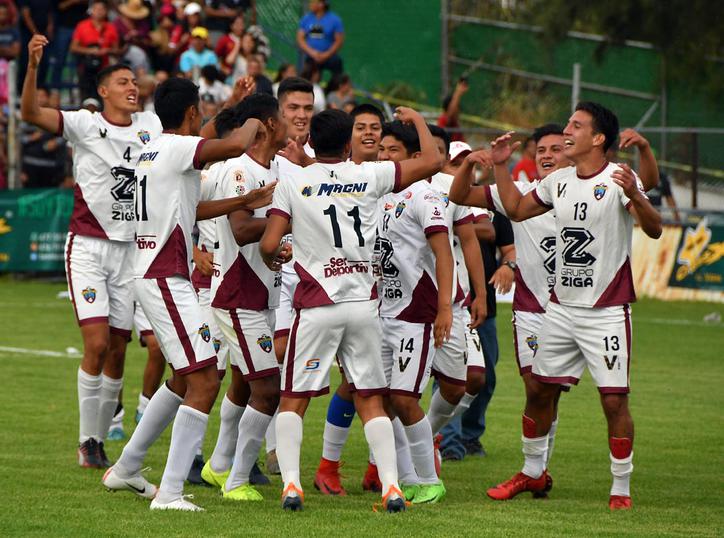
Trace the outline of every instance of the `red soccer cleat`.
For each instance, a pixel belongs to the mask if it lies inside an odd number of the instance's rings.
[[[441,475],[441,466],[442,458],[440,448],[441,443],[443,439],[443,435],[438,433],[433,439],[434,447],[434,463],[436,473],[439,479]]]
[[[632,509],[632,501],[630,496],[611,495],[609,502],[609,508],[612,510],[628,510]]]
[[[380,492],[382,491],[382,487],[381,483],[379,479],[377,467],[376,465],[368,462],[368,467],[363,479],[362,484],[363,490],[367,491]]]
[[[532,478],[520,472],[515,475],[510,479],[494,487],[487,490],[487,495],[494,500],[510,500],[520,493],[530,491],[534,493],[544,491],[547,485],[548,474],[546,470],[539,478]]]
[[[347,494],[341,483],[341,477],[339,473],[341,462],[337,462],[321,458],[319,466],[315,475],[314,484],[315,488],[325,495],[344,496]]]

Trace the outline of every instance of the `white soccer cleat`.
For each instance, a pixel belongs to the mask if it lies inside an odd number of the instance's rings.
[[[150,510],[174,510],[196,512],[200,512],[205,511],[204,508],[197,506],[186,499],[193,498],[193,495],[184,495],[167,503],[161,503],[158,499],[154,498],[150,505]]]
[[[128,478],[121,478],[116,472],[114,467],[110,467],[105,473],[101,481],[107,489],[115,491],[120,490],[128,490],[144,498],[151,499],[155,497],[158,488],[143,477],[141,473],[149,469],[147,468]]]

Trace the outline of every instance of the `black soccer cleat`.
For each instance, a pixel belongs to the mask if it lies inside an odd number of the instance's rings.
[[[303,510],[303,503],[302,499],[298,496],[288,496],[283,499],[282,507],[285,511],[289,510],[294,512]]]
[[[396,497],[398,498],[392,499],[387,501],[385,508],[387,513],[398,513],[406,511],[406,504],[404,499],[400,497]]]
[[[104,443],[102,442],[97,443],[98,458],[101,464],[101,468],[110,468],[113,464],[109,459],[106,454],[104,448]]]
[[[195,455],[195,456],[186,479],[190,484],[194,485],[198,485],[209,486],[203,479],[201,473],[205,463],[202,455],[200,454]]]
[[[100,458],[98,442],[94,438],[90,438],[79,445],[77,452],[79,466],[87,468],[95,468],[97,469],[104,468],[103,464]]]
[[[271,483],[269,478],[263,473],[259,467],[257,462],[255,462],[249,474],[249,483],[253,485],[268,485]]]

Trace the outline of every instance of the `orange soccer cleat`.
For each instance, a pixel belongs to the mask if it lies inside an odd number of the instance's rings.
[[[628,510],[632,509],[632,501],[630,496],[611,495],[609,501],[609,508],[612,510]]]
[[[363,478],[362,484],[363,490],[377,492],[381,492],[382,488],[381,483],[379,479],[377,467],[376,465],[368,462],[368,467]]]
[[[548,484],[548,474],[546,469],[539,478],[532,478],[520,472],[515,475],[510,479],[494,487],[487,490],[487,494],[491,499],[498,500],[508,500],[513,498],[520,493],[527,491],[538,493],[545,491]]]
[[[315,475],[314,482],[315,488],[325,495],[341,496],[345,496],[347,493],[341,483],[341,476],[339,472],[342,463],[321,458],[319,466]]]

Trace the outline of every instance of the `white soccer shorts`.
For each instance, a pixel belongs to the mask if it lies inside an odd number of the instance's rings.
[[[468,327],[472,321],[470,313],[467,307],[460,307],[463,324],[465,329],[467,358],[467,370],[472,371],[485,372],[485,360],[480,337],[476,329]]]
[[[133,325],[142,347],[146,346],[145,338],[150,335],[153,335],[153,330],[149,321],[144,312],[142,307],[138,301],[134,301],[134,306]]]
[[[533,363],[532,374],[535,379],[548,383],[566,383],[577,384],[586,366],[601,393],[628,393],[631,343],[631,321],[629,305],[595,308],[565,306],[550,302],[547,307],[539,338],[539,348]]]
[[[276,318],[274,338],[277,338],[289,335],[295,313],[293,306],[293,298],[299,278],[296,272],[286,271],[282,270],[282,284],[280,292],[279,306],[275,309],[276,313]]]
[[[292,324],[282,372],[282,397],[311,397],[329,393],[329,372],[337,357],[347,379],[360,396],[387,393],[387,386],[380,356],[382,335],[378,313],[378,300],[342,303],[298,310]]]
[[[274,310],[255,311],[239,309],[229,310],[212,308],[214,316],[224,339],[228,345],[231,368],[241,372],[245,380],[249,381],[273,375],[279,375],[279,369],[273,343],[275,316]]]
[[[539,348],[539,339],[545,314],[536,312],[513,311],[513,316],[512,321],[513,327],[514,349],[520,375],[523,375],[531,372],[533,363]]]
[[[467,377],[467,347],[466,334],[467,330],[465,318],[461,309],[453,306],[453,320],[449,339],[443,341],[442,347],[435,349],[432,365],[432,375],[438,379],[452,384],[465,386]]]
[[[197,293],[199,303],[211,329],[212,342],[217,356],[217,365],[221,379],[225,375],[226,368],[229,351],[228,347],[214,316],[212,311],[211,302],[210,288],[198,287],[194,283],[194,287]]]
[[[435,349],[431,323],[411,323],[392,318],[381,318],[382,335],[382,362],[390,393],[420,398],[429,381]]]
[[[207,317],[199,305],[197,296],[191,283],[182,277],[175,276],[166,278],[150,279],[135,279],[134,284],[136,296],[143,309],[167,361],[177,374],[184,375],[211,365],[216,366],[217,360],[211,338],[211,331]]]
[[[134,246],[132,242],[122,242],[79,235],[69,232],[65,244],[65,267],[69,293],[79,326],[101,323],[108,323],[111,332],[130,339],[133,322],[133,312],[134,306],[132,260]]]

